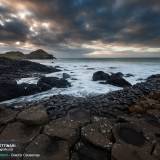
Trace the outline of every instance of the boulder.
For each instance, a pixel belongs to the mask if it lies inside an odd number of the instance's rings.
[[[33,107],[26,109],[18,114],[17,119],[27,125],[42,125],[46,124],[49,120],[46,110],[44,109],[40,106],[35,106],[37,107]]]
[[[106,73],[102,71],[98,71],[94,73],[92,79],[93,81],[106,80],[110,77],[109,74]]]
[[[0,101],[2,101],[18,97],[21,95],[19,88],[16,81],[15,80],[3,79],[1,77],[0,82]]]
[[[112,73],[110,74],[118,77],[123,77],[125,75],[121,72],[116,72],[118,73]]]
[[[120,87],[128,87],[133,86],[131,84],[120,75],[118,74],[119,75],[115,74],[113,74],[107,79],[106,83],[109,84]]]
[[[37,82],[38,87],[45,89],[44,86],[46,86],[46,90],[48,90],[48,88],[54,88],[52,87],[60,88],[64,88],[72,86],[71,85],[68,81],[62,78],[62,79],[55,77],[41,77],[38,82],[38,84]]]
[[[64,119],[59,119],[51,121],[48,125],[45,126],[44,133],[49,136],[53,138],[59,138],[65,140],[66,140],[72,145],[79,139],[80,135],[79,123],[76,122],[76,121]]]
[[[63,73],[63,79],[67,79],[70,78],[70,75],[66,73]]]
[[[60,140],[52,139],[47,136],[48,135],[40,134],[33,142],[28,145],[25,151],[26,154],[40,154],[40,157],[33,157],[27,158],[29,157],[24,157],[23,160],[33,160],[37,159],[44,160],[69,160],[69,147],[67,143],[67,142]]]

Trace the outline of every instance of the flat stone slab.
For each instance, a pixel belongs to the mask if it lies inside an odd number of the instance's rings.
[[[15,123],[11,123],[7,125],[0,135],[0,140],[5,141],[11,141],[19,143],[27,143],[33,140],[34,137],[37,136],[37,135],[40,131],[41,127],[37,127],[27,126],[20,122],[13,122]]]
[[[9,109],[2,107],[0,107],[0,125],[9,123],[10,122],[14,120],[15,119],[18,112],[19,111],[12,110],[14,109]]]
[[[74,144],[76,142],[80,135],[80,128],[79,130],[80,124],[78,122],[71,120],[65,119],[61,118],[63,119],[59,119],[51,121],[48,125],[45,126],[44,133],[49,136],[53,138],[55,138],[55,137],[63,139],[68,141],[69,143]]]
[[[54,140],[50,138],[46,135],[40,134],[33,142],[29,144],[25,151],[25,154],[40,154],[40,156],[39,158],[31,157],[30,158],[24,157],[23,160],[36,160],[34,159],[43,160],[69,160],[69,148],[67,142],[64,141]]]
[[[90,112],[88,110],[80,108],[77,108],[73,109],[69,111],[67,117],[68,115],[68,119],[79,122],[81,125],[82,126],[87,123],[89,123],[91,119],[90,116]]]
[[[112,150],[112,158],[115,160],[157,160],[152,156],[151,155],[150,148],[140,148],[132,145],[124,144],[114,144]]]
[[[109,147],[112,143],[113,139],[112,132],[112,127],[109,121],[105,120],[102,120],[95,122],[86,126],[82,128],[81,135],[82,133],[82,139],[84,139],[88,141],[94,145],[97,146],[104,148],[105,148]]]
[[[20,113],[19,114],[17,118],[20,121],[28,125],[41,125],[46,124],[49,120],[47,112],[40,106],[35,106],[37,107],[33,107],[26,109]]]

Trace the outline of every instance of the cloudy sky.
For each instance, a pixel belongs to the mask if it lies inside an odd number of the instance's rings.
[[[160,0],[0,0],[0,52],[11,50],[20,50],[26,53],[39,48],[44,49],[58,57],[127,57],[125,56],[136,57],[147,56],[151,57],[160,56]]]

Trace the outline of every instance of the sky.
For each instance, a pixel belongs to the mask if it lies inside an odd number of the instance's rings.
[[[0,0],[0,54],[6,51],[15,50],[21,51],[27,53],[40,48],[45,50],[57,57],[64,58],[78,58],[87,57],[91,58],[118,57],[160,57],[160,0]]]

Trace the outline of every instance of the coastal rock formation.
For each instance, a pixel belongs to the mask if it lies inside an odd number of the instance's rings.
[[[71,77],[69,74],[65,73],[64,72],[62,76],[64,78],[62,79],[67,79]]]
[[[17,116],[17,119],[22,122],[28,125],[41,125],[46,124],[49,120],[47,113],[43,108],[39,106],[35,106],[35,107],[30,108],[23,111]]]
[[[10,51],[3,54],[0,54],[0,57],[12,59],[18,60],[19,58],[19,60],[26,59],[56,59],[53,55],[49,54],[45,51],[41,49],[39,49],[37,50],[32,52],[28,54],[23,54],[22,52],[18,51]]]
[[[0,75],[1,79],[3,77],[7,79],[7,78],[12,79],[16,79],[21,78],[34,76],[32,75],[37,74],[45,74],[55,72],[57,72],[61,70],[53,67],[47,66],[37,63],[29,61],[23,60],[16,60],[4,58],[0,58]]]
[[[53,55],[49,54],[45,51],[41,49],[37,49],[39,50],[34,51],[29,54],[25,55],[26,59],[55,59],[55,57]]]
[[[16,81],[15,80],[11,80],[2,78],[0,78],[0,101],[5,101],[3,100],[11,99],[17,97],[19,97],[21,95],[20,90],[18,86]]]
[[[62,78],[61,79],[56,77],[41,77],[38,82],[37,84],[40,88],[44,88],[42,89],[43,91],[46,86],[47,91],[49,87],[50,89],[54,87],[60,88],[64,88],[72,86],[71,85],[68,81]]]
[[[108,84],[109,84],[120,87],[128,87],[132,85],[128,82],[128,81],[123,78],[121,74],[112,74],[109,79],[107,79],[105,83]]]
[[[59,140],[53,139],[43,134],[40,134],[34,141],[29,144],[25,151],[26,154],[40,154],[39,157],[33,157],[29,158],[31,160],[39,159],[42,160],[69,160],[69,147],[66,141]],[[28,159],[28,157],[24,157],[23,160],[28,160]]]
[[[99,82],[102,84],[109,84],[120,87],[128,87],[132,85],[128,82],[128,81],[123,78],[123,73],[119,72],[115,73],[113,73],[110,75],[102,71],[98,71],[94,73],[92,77],[93,81],[98,81],[103,80],[106,82]]]
[[[14,153],[28,153],[35,154],[40,153],[40,158],[43,160],[49,159],[62,160],[120,160],[159,160],[160,148],[160,110],[159,106],[160,102],[159,100],[160,94],[160,76],[153,76],[153,78],[149,78],[146,82],[139,83],[130,87],[125,88],[121,90],[102,95],[84,98],[61,95],[52,96],[48,99],[37,102],[28,103],[23,107],[24,103],[20,109],[13,105],[12,108],[16,107],[16,109],[6,108],[2,107],[0,111],[0,120],[4,123],[0,123],[0,140],[13,140],[16,142],[17,146]],[[144,112],[139,112],[130,109],[137,105],[143,108],[146,106]],[[45,118],[47,113],[49,123],[39,123],[35,125],[35,122],[44,122],[44,116]],[[21,157],[20,160],[28,158],[26,157]],[[32,121],[27,122],[28,118]],[[36,159],[35,157],[30,159]]]
[[[110,76],[108,76],[110,75],[102,71],[98,71],[94,73],[92,79],[94,81],[105,80],[109,79]]]

